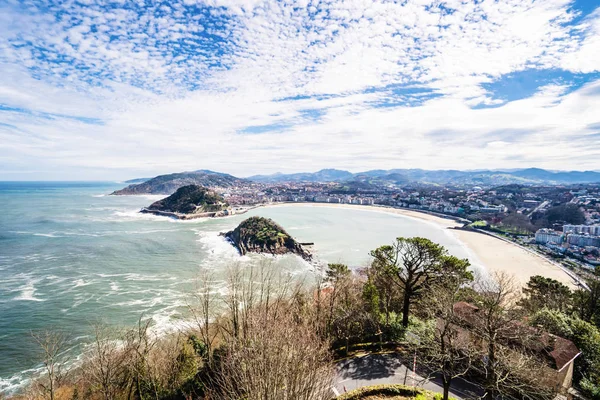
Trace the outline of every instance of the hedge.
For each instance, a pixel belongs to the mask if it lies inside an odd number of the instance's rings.
[[[382,385],[378,385],[363,387],[341,395],[336,398],[338,400],[356,400],[361,399],[366,396],[379,395],[414,397],[425,394],[425,390],[398,384],[386,384]]]

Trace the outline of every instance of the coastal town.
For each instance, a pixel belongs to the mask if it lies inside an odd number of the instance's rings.
[[[528,247],[560,261],[566,268],[589,270],[600,264],[600,185],[594,184],[528,186],[515,184],[489,187],[475,186],[437,186],[421,185],[383,186],[348,183],[285,182],[276,184],[264,183],[253,183],[253,188],[237,187],[221,188],[223,195],[239,214],[252,206],[276,203],[321,203],[382,206],[407,209],[458,218],[472,228],[494,234]]]

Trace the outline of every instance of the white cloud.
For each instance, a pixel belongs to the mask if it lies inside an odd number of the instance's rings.
[[[71,2],[36,10],[24,3],[0,9],[0,102],[9,109],[0,111],[0,164],[5,171],[25,170],[32,162],[59,171],[105,171],[111,177],[131,176],[129,171],[155,173],[208,167],[242,175],[255,173],[340,167],[354,170],[391,167],[466,168],[537,166],[556,169],[597,168],[600,145],[584,139],[595,132],[589,128],[600,122],[600,80],[573,91],[568,82],[540,83],[536,93],[508,103],[490,89],[503,75],[531,69],[563,69],[572,73],[600,72],[600,8],[575,24],[576,14],[567,0],[527,1],[408,1],[403,4],[385,1],[275,1],[211,0],[168,4],[142,10],[128,1],[106,8],[92,1],[87,5]],[[263,126],[265,131],[254,135],[251,128]],[[0,178],[18,176],[5,172]]]

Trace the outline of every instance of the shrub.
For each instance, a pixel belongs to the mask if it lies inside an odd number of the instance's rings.
[[[376,385],[374,386],[363,387],[344,394],[338,397],[337,400],[357,400],[367,396],[373,396],[380,395],[413,397],[420,400],[426,400],[425,392],[424,390],[402,385]]]

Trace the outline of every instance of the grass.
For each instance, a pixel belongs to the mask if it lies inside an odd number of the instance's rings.
[[[479,220],[470,224],[470,226],[475,228],[484,227],[488,225],[489,224],[485,221],[483,220]]]

